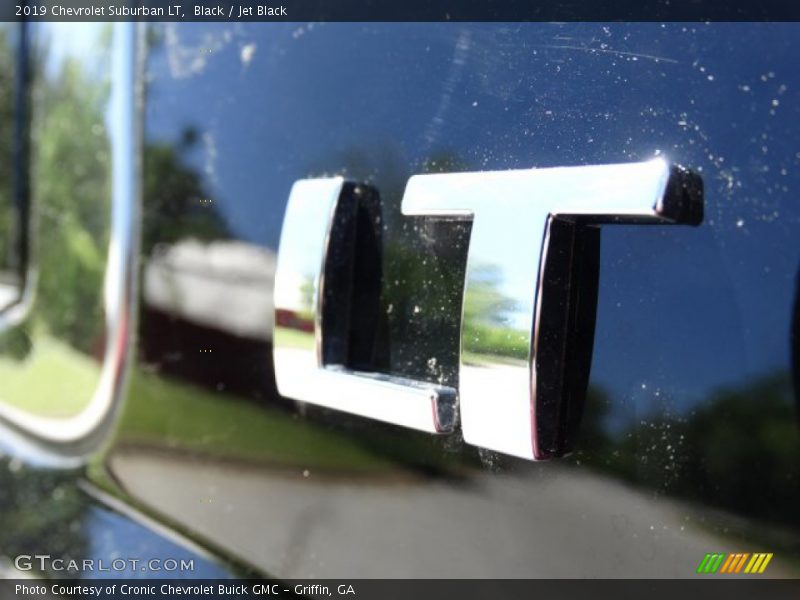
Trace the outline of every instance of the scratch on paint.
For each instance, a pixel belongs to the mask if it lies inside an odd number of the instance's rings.
[[[647,59],[659,62],[664,62],[677,64],[679,62],[674,59],[641,53],[630,52],[583,46],[561,45],[540,45],[541,48],[567,50],[604,53],[618,56]]]

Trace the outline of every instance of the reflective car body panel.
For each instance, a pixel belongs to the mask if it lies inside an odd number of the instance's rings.
[[[79,477],[230,560],[280,578],[355,575],[373,577],[689,577],[707,552],[774,552],[767,575],[796,577],[800,571],[800,437],[792,327],[798,320],[800,112],[799,29],[796,24],[565,23],[223,24],[148,24],[144,73],[140,279],[135,347],[123,413],[107,443]],[[479,314],[502,293],[489,269],[472,304],[462,302],[471,223],[402,214],[401,201],[411,175],[631,163],[659,156],[693,169],[705,182],[705,221],[697,228],[606,227],[602,234],[596,327],[588,399],[571,457],[536,464],[465,444],[458,433],[436,436],[298,402],[277,394],[272,360],[274,275],[283,219],[292,186],[299,180],[340,176],[376,188],[381,205],[380,310],[369,318],[368,362],[381,374],[458,388],[461,314]]]

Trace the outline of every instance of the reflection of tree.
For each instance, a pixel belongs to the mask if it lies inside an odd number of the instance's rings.
[[[171,244],[188,237],[203,240],[229,238],[227,227],[202,184],[200,176],[184,162],[183,156],[193,149],[199,136],[190,128],[185,130],[177,144],[149,143],[145,146],[144,155],[143,230],[142,255],[149,256],[155,244]]]
[[[488,325],[501,325],[505,320],[507,311],[511,308],[512,301],[498,290],[503,275],[496,265],[475,266],[472,270],[470,295],[464,306],[464,317],[466,322],[473,323],[480,323]]]
[[[37,253],[41,276],[38,283],[37,312],[54,334],[67,340],[76,348],[89,352],[102,333],[102,285],[108,241],[110,182],[110,146],[104,123],[104,112],[109,98],[109,84],[85,72],[83,65],[76,58],[66,58],[55,75],[46,75],[40,63],[35,69],[33,137],[35,151],[32,158],[33,219],[37,226]]]
[[[453,152],[441,152],[408,167],[409,162],[401,149],[390,144],[373,144],[368,151],[358,148],[345,150],[335,166],[327,162],[309,169],[310,174],[324,176],[337,173],[355,181],[371,184],[377,187],[381,202],[381,220],[385,234],[382,249],[382,279],[380,308],[376,330],[376,370],[388,370],[398,374],[446,384],[456,384],[460,327],[460,312],[466,254],[470,224],[451,220],[407,217],[402,215],[401,202],[406,184],[412,173],[465,170],[462,163]]]
[[[311,276],[305,276],[300,287],[301,305],[303,308],[303,317],[314,319],[314,316],[311,308],[313,305],[313,300],[315,284]]]
[[[53,558],[82,560],[87,554],[89,545],[83,521],[87,506],[87,498],[71,483],[72,475],[38,470],[11,469],[4,460],[0,465],[0,549],[5,556],[13,558],[18,555],[49,555]],[[60,571],[58,577],[71,577],[77,574],[67,571]]]
[[[148,140],[144,144],[143,173],[142,256],[149,257],[156,244],[173,244],[183,239],[192,238],[200,240],[227,239],[230,235],[227,225],[214,204],[213,199],[203,185],[201,176],[187,164],[186,155],[195,149],[200,135],[195,127],[188,126],[183,129],[178,140],[171,142]],[[154,54],[163,50],[165,42],[164,31],[159,27],[148,27],[145,41],[148,54]],[[154,91],[152,82],[148,82],[145,88],[146,104]]]
[[[111,148],[104,115],[109,101],[110,82],[96,75],[109,73],[108,64],[92,71],[78,58],[66,57],[56,70],[44,72],[46,51],[33,59],[34,80],[32,134],[32,195],[35,253],[39,271],[35,319],[54,335],[87,353],[95,349],[103,334],[103,283],[109,239],[111,184]],[[176,146],[149,143],[144,150],[144,249],[147,253],[157,243],[171,243],[187,235],[202,239],[226,235],[225,225],[203,189],[199,175],[182,163],[182,154],[193,147],[198,136],[189,128]],[[0,206],[9,206],[10,171],[12,167],[9,125],[13,85],[0,82]],[[0,350],[19,356],[14,338],[20,337],[18,330],[10,330],[0,340]],[[2,62],[13,60],[10,52],[0,51],[0,78],[5,77],[11,68]],[[97,42],[108,51],[111,35],[100,35]],[[0,209],[0,234],[8,228],[4,221],[9,216]],[[5,30],[0,28],[0,49],[4,43]],[[101,46],[97,55],[105,55]]]
[[[76,348],[89,352],[102,330],[102,288],[110,219],[110,148],[102,114],[108,99],[107,85],[89,79],[77,61],[66,60],[56,80],[42,79],[37,112],[40,117],[34,133],[38,149],[35,164],[35,203],[39,224],[39,262],[41,270],[37,307],[52,332],[66,339]],[[143,249],[147,253],[155,243],[171,243],[190,233],[197,238],[220,237],[226,229],[214,206],[209,206],[198,175],[180,162],[180,154],[193,146],[196,136],[189,130],[177,146],[150,144],[144,148]]]
[[[14,156],[13,142],[14,138],[14,64],[13,51],[11,47],[6,26],[0,26],[0,271],[9,267],[10,253],[13,246],[12,195]]]
[[[591,390],[577,454],[581,461],[618,474],[627,479],[676,495],[699,500],[747,515],[800,526],[800,514],[797,503],[800,496],[800,439],[788,376],[778,375],[757,380],[742,388],[720,390],[688,414],[665,416],[644,420],[612,435],[602,426],[610,405],[606,394]]]
[[[451,173],[464,172],[469,170],[469,166],[459,157],[455,151],[439,151],[424,159],[422,163],[421,173]]]
[[[464,315],[463,336],[470,341],[470,349],[474,352],[485,352],[495,356],[526,359],[529,348],[523,343],[527,338],[526,332],[517,331],[507,323],[508,315],[513,303],[512,299],[502,293],[499,288],[502,281],[502,271],[495,265],[487,264],[474,267],[471,274],[469,293],[465,294],[463,311]]]
[[[746,513],[766,515],[772,519],[789,521],[800,524],[797,501],[800,488],[800,441],[793,408],[786,379],[782,376],[762,379],[741,390],[722,390],[705,406],[700,408],[686,423],[686,439],[690,440],[684,467],[687,484],[682,491],[706,495],[719,504],[727,504]]]

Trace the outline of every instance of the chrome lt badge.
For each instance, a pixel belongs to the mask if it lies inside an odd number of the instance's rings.
[[[460,423],[466,443],[536,461],[565,454],[572,448],[584,401],[591,362],[599,267],[599,226],[605,223],[700,224],[703,213],[702,181],[697,175],[659,159],[641,163],[613,165],[413,176],[409,181],[401,204],[404,215],[472,220],[464,290],[464,305],[480,292],[480,276],[488,265],[495,271],[503,297],[503,329],[492,330],[493,315],[462,316],[458,390],[425,382],[349,369],[337,358],[335,312],[337,296],[353,292],[338,284],[342,270],[353,269],[353,255],[358,249],[339,224],[352,220],[357,203],[378,202],[373,189],[336,178],[298,181],[292,188],[282,230],[275,282],[274,364],[279,392],[287,397],[433,433],[449,433]],[[503,343],[486,342],[501,335]]]

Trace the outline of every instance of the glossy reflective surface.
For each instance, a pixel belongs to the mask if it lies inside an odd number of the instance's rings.
[[[105,438],[118,399],[128,346],[138,240],[138,125],[136,92],[136,25],[120,24],[114,26],[90,25],[80,28],[89,46],[76,46],[66,28],[51,25],[25,30],[31,39],[18,60],[32,71],[30,88],[25,87],[21,97],[32,96],[30,143],[31,195],[32,258],[23,319],[5,320],[0,345],[3,349],[3,384],[0,393],[0,415],[4,422],[3,443],[24,450],[33,461],[73,464],[89,454]],[[27,177],[27,170],[16,171],[17,178]]]
[[[472,221],[464,292],[459,371],[458,401],[465,442],[528,459],[543,459],[567,453],[581,416],[591,360],[597,291],[598,223],[700,223],[703,215],[702,184],[698,178],[657,159],[640,164],[417,176],[411,178],[402,201],[403,215]],[[355,313],[376,313],[380,300],[380,267],[370,268],[366,261],[382,255],[384,246],[391,243],[380,234],[381,214],[377,192],[358,184],[347,184],[340,178],[298,181],[292,188],[283,223],[275,282],[275,339],[274,366],[280,395],[432,433],[451,432],[456,420],[456,390],[410,380],[349,369],[360,343],[353,336],[365,337],[368,356],[378,351],[368,331],[375,321],[350,317]],[[372,212],[361,206],[364,201],[376,205]],[[445,357],[434,355],[428,360],[435,364]],[[461,303],[450,308],[455,313],[462,312]]]
[[[137,345],[125,412],[107,452],[92,464],[90,479],[207,544],[280,577],[355,573],[366,576],[692,576],[705,552],[774,552],[765,576],[798,575],[800,448],[791,346],[799,258],[797,206],[800,99],[797,25],[739,24],[443,24],[277,25],[166,24],[150,30],[146,85],[142,259],[144,272]],[[454,387],[458,384],[459,316],[471,225],[401,215],[401,198],[410,175],[628,163],[657,156],[698,169],[705,183],[706,215],[701,227],[606,227],[600,252],[597,321],[587,405],[574,457],[539,465],[473,448],[455,436],[433,436],[294,402],[276,394],[272,358],[269,289],[287,200],[296,180],[341,176],[379,189],[386,246],[381,258],[380,310],[372,331],[384,350],[372,357],[378,372]],[[212,290],[219,300],[201,308],[192,301],[196,290]]]
[[[0,460],[0,580],[42,577],[65,579],[140,578],[227,578],[243,573],[234,566],[222,563],[185,539],[158,526],[124,504],[111,500],[95,488],[80,481],[74,472],[53,472],[25,468],[18,459]],[[169,572],[164,567],[170,560],[191,562],[191,568]],[[68,567],[71,560],[83,565],[84,559],[99,567],[91,571],[83,572]],[[156,561],[152,570],[131,563],[128,559]],[[111,568],[114,559],[122,559],[119,568]],[[105,566],[103,570],[99,568],[101,561]]]
[[[112,215],[112,161],[120,175],[132,168],[132,150],[120,136],[120,123],[134,129],[132,105],[124,106],[126,90],[132,96],[133,68],[125,61],[132,61],[132,27],[119,26],[113,38],[110,26],[88,25],[83,28],[85,47],[76,46],[65,29],[50,25],[19,30],[18,51],[14,53],[19,73],[30,73],[17,82],[18,104],[30,98],[30,126],[21,137],[30,148],[24,170],[16,166],[13,173],[26,192],[18,192],[17,220],[31,218],[30,229],[20,240],[31,259],[24,267],[26,284],[21,301],[3,316],[1,333],[3,386],[0,392],[0,415],[4,419],[3,444],[25,452],[34,461],[68,463],[87,451],[83,444],[109,418],[129,328],[124,322],[130,308],[119,303],[131,281],[132,269],[125,269],[135,255],[131,250],[131,236],[124,233],[135,221],[131,209],[130,176],[123,194],[117,189]],[[48,443],[62,446],[57,454],[49,454]],[[100,47],[106,51],[91,54]],[[108,52],[114,38],[116,46]]]
[[[586,248],[575,240],[587,222],[685,222],[698,224],[702,213],[701,184],[670,181],[671,169],[662,159],[647,163],[569,168],[416,176],[411,179],[401,204],[404,215],[471,218],[472,222],[465,286],[459,374],[459,404],[465,442],[532,460],[560,456],[570,449],[561,430],[575,427],[569,420],[579,422],[590,365],[596,298],[596,267],[597,241]],[[576,231],[564,239],[555,229],[576,226]],[[581,280],[590,279],[591,285],[582,289]],[[577,270],[574,281],[564,282]],[[589,349],[580,348],[580,337]]]
[[[337,279],[352,279],[365,277],[358,270],[365,258],[355,253],[381,254],[381,242],[358,248],[356,225],[348,222],[357,219],[359,198],[367,193],[364,188],[347,184],[340,178],[299,181],[293,185],[282,230],[275,282],[275,305],[274,366],[278,391],[286,397],[432,433],[452,432],[456,419],[456,393],[454,389],[402,378],[351,370],[353,336],[365,334],[358,329],[370,326],[362,320],[348,318],[351,312],[374,312],[379,295],[367,299],[353,297],[364,284],[337,282]],[[380,230],[380,217],[377,213],[375,226]]]
[[[0,205],[0,278],[0,309],[5,313],[0,320],[14,319],[23,310],[11,308],[23,297],[28,264],[28,225],[27,152],[26,136],[28,123],[28,99],[25,82],[27,72],[19,66],[24,63],[25,42],[22,38],[24,33],[23,28],[6,22],[0,26],[0,87],[2,91],[0,98]]]

